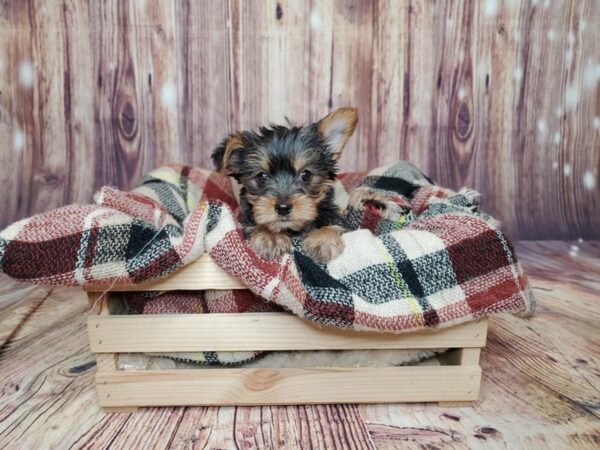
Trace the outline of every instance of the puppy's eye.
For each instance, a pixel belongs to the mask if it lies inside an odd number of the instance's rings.
[[[300,174],[300,178],[303,182],[307,182],[311,180],[312,174],[311,172],[307,170],[303,170]]]
[[[258,187],[263,188],[265,185],[268,178],[268,174],[266,172],[262,171],[258,173],[255,176],[256,183]]]

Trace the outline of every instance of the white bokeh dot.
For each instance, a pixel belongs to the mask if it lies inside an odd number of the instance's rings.
[[[25,146],[25,134],[20,129],[16,129],[13,134],[13,148],[16,152],[20,152]]]
[[[547,131],[547,125],[546,121],[542,118],[540,120],[539,118],[536,124],[538,132],[541,135],[545,135]]]
[[[554,112],[556,117],[559,118],[562,116],[562,108],[559,106],[555,108]]]
[[[314,29],[315,29],[319,28],[320,24],[320,17],[318,13],[313,11],[310,16],[310,26]]]
[[[578,256],[580,250],[579,246],[575,245],[571,245],[569,251],[570,256],[574,258]]]
[[[496,16],[496,15],[498,11],[498,0],[484,0],[484,16],[490,18]]]
[[[565,92],[565,105],[567,110],[575,109],[578,103],[579,97],[579,92],[577,86],[571,84],[566,87]]]
[[[559,132],[555,132],[554,137],[554,142],[555,144],[559,144],[561,140],[561,133]]]
[[[175,85],[172,81],[168,81],[163,84],[161,91],[161,101],[164,106],[170,108],[175,106],[177,102],[177,90]]]
[[[32,63],[29,61],[22,61],[19,65],[18,72],[18,76],[19,82],[22,87],[29,88],[33,87],[34,79],[34,71]]]
[[[513,76],[516,81],[520,81],[523,77],[523,69],[519,66],[517,66],[514,70]]]
[[[594,175],[591,170],[587,170],[584,175],[583,178],[583,183],[584,187],[588,190],[593,190],[595,187],[597,183],[596,177]]]
[[[571,165],[569,163],[565,163],[563,167],[563,174],[568,177],[569,176],[571,175],[572,171]]]
[[[570,47],[565,53],[565,63],[568,67],[572,63],[574,54],[573,55],[573,51]]]

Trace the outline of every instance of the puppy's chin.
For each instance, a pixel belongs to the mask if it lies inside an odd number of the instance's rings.
[[[295,221],[283,219],[280,219],[273,222],[266,223],[260,224],[274,233],[281,233],[293,231],[300,231],[308,225],[309,221],[304,220],[300,221],[297,220]]]

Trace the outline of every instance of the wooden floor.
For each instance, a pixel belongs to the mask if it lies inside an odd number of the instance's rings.
[[[104,415],[96,404],[93,383],[96,362],[87,347],[85,326],[86,300],[83,294],[73,289],[53,289],[16,285],[5,278],[0,279],[0,448],[181,448],[395,448],[598,448],[600,444],[600,242],[567,243],[561,242],[529,243],[517,246],[538,300],[538,312],[530,321],[503,315],[493,317],[490,322],[488,345],[482,354],[483,380],[480,400],[470,407],[452,408],[431,404],[348,406],[187,408],[148,409],[134,414]]]

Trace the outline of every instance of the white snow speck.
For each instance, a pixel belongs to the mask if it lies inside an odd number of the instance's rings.
[[[556,107],[554,111],[556,117],[559,118],[562,116],[562,108],[560,107]]]
[[[576,105],[577,107],[579,94],[577,87],[573,85],[568,85],[565,91],[565,105],[568,111],[569,110],[575,109]]]
[[[591,170],[587,170],[584,175],[583,178],[583,183],[584,187],[588,190],[593,190],[596,185],[596,178],[592,172]]]
[[[570,246],[569,252],[570,256],[574,258],[578,256],[580,250],[579,246],[573,244],[573,245]]]
[[[568,177],[569,176],[571,175],[572,169],[570,164],[566,163],[563,167],[563,174]]]
[[[546,9],[550,6],[550,0],[544,0],[543,4],[543,8]]]
[[[553,161],[553,165],[552,166],[554,170],[557,170],[559,165],[557,161]]]
[[[547,35],[548,40],[553,41],[554,41],[556,37],[556,33],[553,29],[549,29],[551,30],[548,30]]]
[[[494,17],[497,13],[498,7],[498,1],[496,0],[485,0],[484,5],[484,16],[490,18],[490,17]]]
[[[565,53],[565,64],[569,67],[573,60],[573,51],[570,47]]]
[[[172,81],[168,81],[163,84],[161,91],[161,101],[164,107],[174,107],[177,102],[177,90],[175,85]]]
[[[24,148],[25,144],[25,135],[20,129],[16,129],[13,134],[13,148],[16,152],[20,151]]]
[[[554,137],[554,142],[555,144],[559,144],[561,140],[561,133],[559,132],[555,132]]]
[[[600,130],[600,116],[595,116],[592,121],[593,128],[597,130]]]
[[[320,17],[318,13],[313,11],[310,16],[310,26],[314,29],[319,28],[320,24]]]
[[[583,238],[579,237],[581,238],[578,238],[578,243],[583,243],[584,242]]]
[[[596,64],[593,60],[588,60],[584,69],[583,77],[584,85],[588,88],[595,88],[597,83],[600,78],[600,64]]]
[[[580,30],[583,31],[587,28],[587,22],[585,20],[581,20],[580,23]]]
[[[514,71],[513,76],[516,81],[520,81],[523,77],[523,69],[519,66],[517,66]]]
[[[539,134],[544,135],[547,131],[547,124],[545,120],[543,119],[538,119],[537,124],[537,129]]]
[[[31,61],[22,61],[19,66],[18,70],[18,74],[19,82],[23,87],[28,88],[32,88],[34,81],[34,70]]]
[[[466,96],[466,92],[465,92],[464,88],[461,87],[458,92],[458,99],[462,101]]]

